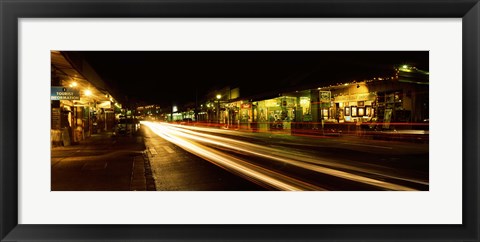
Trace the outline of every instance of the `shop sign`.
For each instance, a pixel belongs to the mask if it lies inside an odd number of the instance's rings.
[[[320,91],[320,102],[330,102],[331,100],[331,91]]]
[[[280,100],[276,98],[277,99],[273,99],[265,100],[265,106],[268,107],[273,107],[280,106]]]
[[[97,108],[112,108],[111,102],[109,101],[102,101],[104,102],[100,102],[97,104]]]
[[[79,91],[74,89],[61,86],[52,86],[51,89],[51,100],[80,100],[80,93]]]
[[[364,93],[360,94],[344,95],[335,97],[335,102],[349,102],[366,101],[375,100],[376,97],[375,94],[369,93]]]
[[[331,107],[331,91],[320,91],[320,107],[323,108],[327,108]]]
[[[244,103],[246,104],[241,104],[241,108],[246,109],[247,109],[251,108],[251,104],[249,103]]]

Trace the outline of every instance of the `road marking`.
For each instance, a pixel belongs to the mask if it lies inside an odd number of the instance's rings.
[[[167,146],[163,146],[164,149],[169,153],[175,153],[174,150]]]
[[[158,154],[155,149],[156,148],[149,148],[150,153],[153,155],[157,155]]]

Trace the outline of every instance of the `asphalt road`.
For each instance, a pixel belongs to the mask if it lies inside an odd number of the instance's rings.
[[[142,122],[142,130],[157,190],[204,191],[222,190],[227,191],[256,190],[324,190],[347,191],[386,190],[428,190],[428,144],[421,144],[401,142],[370,140],[360,137],[318,137],[296,136],[278,133],[254,133],[231,130],[149,122]]]
[[[150,163],[153,178],[155,182],[155,186],[158,191],[261,191],[266,189],[247,179],[242,178],[233,174],[219,166],[186,151],[180,147],[164,139],[157,135],[149,128],[142,126],[141,131],[144,137],[146,149],[146,153]]]

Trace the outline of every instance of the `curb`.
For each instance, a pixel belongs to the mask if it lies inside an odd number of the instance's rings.
[[[156,191],[156,187],[154,178],[153,177],[153,173],[151,167],[150,161],[147,154],[147,153],[146,149],[143,153],[144,166],[146,185],[146,190],[149,191]]]

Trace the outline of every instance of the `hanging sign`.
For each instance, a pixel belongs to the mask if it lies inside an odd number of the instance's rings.
[[[331,91],[320,91],[320,102],[326,102],[330,103],[331,99]]]
[[[320,106],[323,108],[327,108],[331,107],[331,91],[320,91],[319,95],[320,97]]]
[[[74,89],[61,86],[51,86],[51,100],[80,100],[80,93],[79,91]]]

